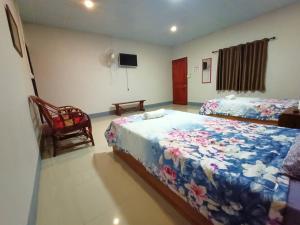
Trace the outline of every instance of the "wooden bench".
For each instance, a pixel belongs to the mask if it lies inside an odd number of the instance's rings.
[[[133,108],[134,109],[136,110],[134,111],[145,111],[144,106],[144,104],[145,100],[136,100],[138,101],[134,101],[124,102],[111,104],[115,106],[116,110],[116,115],[121,116],[122,113],[126,111],[125,108],[121,107],[121,105],[127,105],[131,104],[138,103],[137,107]]]

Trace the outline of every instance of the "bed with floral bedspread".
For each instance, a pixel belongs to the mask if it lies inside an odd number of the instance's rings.
[[[233,99],[219,98],[206,101],[201,107],[199,113],[203,115],[217,115],[230,116],[241,117],[251,119],[264,120],[268,120],[277,121],[281,113],[290,107],[296,107],[299,100],[293,99],[268,99],[256,98],[240,97],[236,97]]]
[[[149,120],[144,120],[141,114],[113,120],[105,133],[108,144],[122,149],[141,162],[148,171],[195,208],[215,225],[223,224],[230,225],[260,225],[267,224],[272,225],[283,224],[283,212],[286,206],[289,186],[289,178],[280,172],[283,160],[300,130],[291,129],[223,119],[169,110],[165,117]]]

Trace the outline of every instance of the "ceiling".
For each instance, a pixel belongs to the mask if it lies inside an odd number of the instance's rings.
[[[295,2],[300,2],[300,0],[94,0],[96,7],[92,10],[87,10],[82,4],[82,0],[16,0],[20,9],[22,19],[26,22],[53,26],[110,35],[114,37],[123,38],[165,45],[173,46],[193,39],[241,22],[254,18],[265,13],[285,6]],[[173,25],[177,25],[178,29],[177,33],[171,33],[169,28]]]

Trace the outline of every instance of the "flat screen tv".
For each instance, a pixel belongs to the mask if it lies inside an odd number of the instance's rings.
[[[120,53],[119,56],[119,64],[120,66],[129,67],[137,67],[137,55],[130,54]]]

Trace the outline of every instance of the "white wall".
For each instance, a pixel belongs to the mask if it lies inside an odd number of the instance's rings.
[[[139,42],[119,39],[113,39],[107,36],[81,32],[35,25],[30,24],[26,24],[25,27],[26,38],[28,42],[40,96],[57,105],[71,104],[81,108],[89,114],[109,111],[112,103],[131,100],[146,99],[146,104],[150,104],[164,102],[172,100],[171,63],[171,48]],[[111,69],[106,66],[105,59],[106,51],[112,48],[117,52],[138,54],[138,68],[128,68],[130,91],[127,91],[126,82],[126,69],[115,66]]]
[[[189,102],[202,102],[208,99],[227,94],[229,92],[223,92],[217,93],[216,88],[216,83],[217,61],[218,54],[211,54],[212,51],[246,42],[269,37],[276,36],[277,40],[269,42],[269,53],[266,78],[266,93],[247,93],[243,95],[271,97],[284,98],[288,97],[295,98],[300,98],[300,63],[299,59],[300,45],[300,4],[296,4],[262,16],[255,19],[226,29],[189,42],[174,48],[173,55],[173,59],[188,56],[188,66],[190,78],[188,83],[189,87]],[[202,59],[213,57],[212,68],[212,84],[201,84],[201,63]],[[200,66],[200,71],[195,71],[196,66]]]
[[[28,222],[31,201],[33,193],[34,183],[38,159],[38,148],[30,113],[27,97],[33,93],[30,74],[23,39],[24,41],[22,26],[18,12],[15,8],[12,0],[1,0],[0,9],[0,75],[1,79],[0,84],[0,102],[1,106],[0,123],[1,124],[0,135],[0,225],[26,225]],[[21,58],[14,48],[12,42],[4,7],[8,4],[18,25],[22,43],[23,53],[23,58]]]

